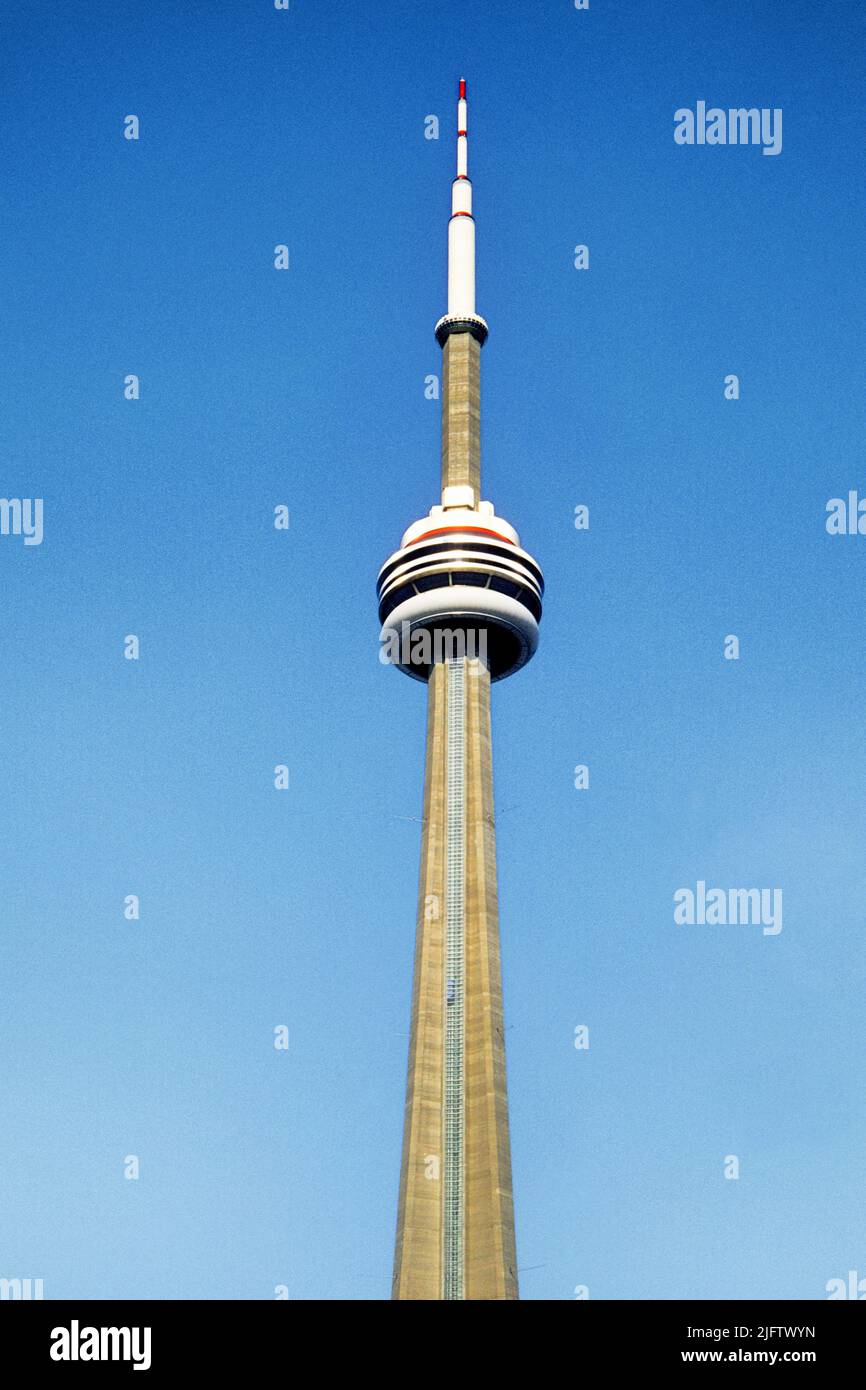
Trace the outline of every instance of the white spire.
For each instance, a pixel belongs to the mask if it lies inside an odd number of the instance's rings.
[[[448,317],[475,317],[475,226],[472,214],[472,187],[468,175],[468,153],[466,81],[460,78],[457,112],[457,175],[452,186],[452,212],[448,233]]]

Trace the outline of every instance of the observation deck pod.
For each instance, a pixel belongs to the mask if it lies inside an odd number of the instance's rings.
[[[457,655],[485,657],[492,680],[501,680],[523,666],[536,651],[544,582],[539,565],[520,545],[515,528],[494,513],[493,504],[449,505],[449,494],[472,494],[469,488],[447,488],[442,506],[434,506],[428,516],[411,525],[402,538],[401,548],[388,558],[378,574],[380,640],[391,661],[408,675],[426,682],[433,662]],[[458,635],[462,635],[465,649],[459,650]]]

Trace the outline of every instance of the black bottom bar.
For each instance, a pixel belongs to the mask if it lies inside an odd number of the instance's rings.
[[[525,1354],[538,1355],[549,1369],[555,1356],[576,1377],[591,1366],[604,1371],[651,1375],[716,1366],[732,1372],[741,1368],[802,1366],[820,1372],[822,1378],[858,1363],[866,1325],[864,1310],[844,1301],[690,1302],[576,1301],[562,1304],[529,1302],[482,1306],[379,1303],[207,1301],[189,1302],[0,1302],[0,1335],[5,1369],[16,1363],[28,1384],[31,1372],[56,1378],[109,1374],[155,1379],[192,1373],[198,1383],[273,1366],[294,1378],[346,1366],[356,1374],[389,1368],[391,1375],[399,1371],[404,1337],[413,1340],[442,1319],[461,1318],[461,1331],[484,1330],[486,1368],[494,1370],[501,1354],[506,1369],[518,1343]]]

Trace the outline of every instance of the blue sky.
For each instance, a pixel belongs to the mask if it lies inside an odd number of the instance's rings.
[[[0,788],[3,1085],[0,1089],[0,1277],[43,1277],[46,1297],[273,1298],[379,1299],[390,1294],[417,886],[425,691],[378,663],[374,575],[405,527],[438,499],[439,414],[423,383],[438,367],[457,77],[468,78],[480,309],[492,326],[483,357],[483,488],[544,567],[548,589],[539,656],[494,692],[495,764],[510,1101],[521,1292],[525,1299],[614,1298],[822,1298],[827,1280],[866,1268],[864,1065],[864,538],[827,536],[826,501],[866,485],[864,468],[862,14],[850,3],[687,3],[397,4],[150,3],[10,6],[4,9],[2,495],[44,498],[44,543],[0,536],[3,779]],[[674,111],[697,104],[783,108],[783,152],[674,144]],[[783,889],[784,930],[674,925],[673,892],[697,884]],[[125,895],[140,894],[141,920],[124,920]],[[739,635],[740,661],[722,659],[726,634]],[[574,245],[590,246],[590,270],[573,269]],[[140,375],[141,399],[124,400],[126,374]],[[140,116],[140,140],[123,139],[125,115]],[[590,530],[574,530],[575,505],[590,506]],[[272,268],[276,244],[290,247],[289,271]],[[424,140],[426,115],[440,116],[440,141]],[[724,399],[726,374],[740,375],[740,400]],[[589,790],[574,790],[575,764],[590,766]],[[275,764],[290,767],[289,790],[273,789]],[[140,1180],[123,1179],[125,1155],[139,1156]],[[289,531],[273,530],[276,505],[290,507]],[[141,641],[138,663],[122,656],[128,633]],[[289,1052],[272,1047],[278,1024],[289,1027]]]

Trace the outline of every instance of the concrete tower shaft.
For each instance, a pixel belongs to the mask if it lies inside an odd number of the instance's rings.
[[[415,1300],[497,1300],[518,1298],[506,1079],[493,808],[490,679],[483,662],[464,661],[462,682],[452,679],[453,663],[436,663],[428,682],[427,748],[413,994],[401,1178],[392,1297]],[[449,795],[450,734],[462,723],[463,747],[462,902],[463,982],[448,974],[449,885],[448,852],[455,797]],[[462,1092],[459,1167],[455,1193],[447,1161],[449,1092],[446,1047],[449,1015],[463,1007],[462,1069],[456,1081]],[[454,1203],[457,1230],[447,1253],[446,1203]]]
[[[473,506],[481,496],[480,449],[480,363],[481,343],[469,331],[448,334],[444,343],[442,365],[442,452],[441,484],[444,496],[445,488],[465,486],[472,490]]]

